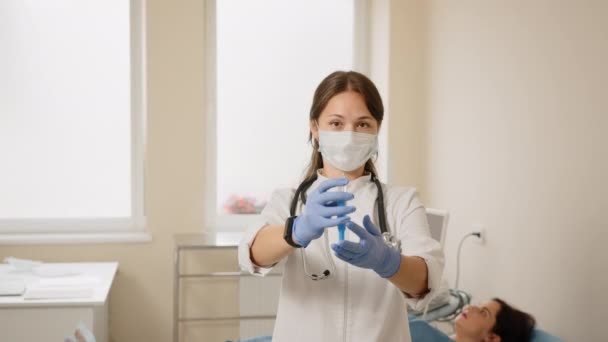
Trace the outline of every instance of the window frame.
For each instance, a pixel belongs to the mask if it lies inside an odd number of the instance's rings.
[[[150,241],[152,237],[145,231],[146,223],[144,193],[145,160],[146,96],[146,16],[145,0],[130,0],[130,29],[131,39],[130,43],[131,53],[130,59],[131,65],[131,217],[103,218],[48,218],[26,219],[0,219],[0,244],[90,243],[117,242],[143,242]]]
[[[216,58],[217,54],[216,29],[216,0],[206,0],[204,9],[206,21],[204,43],[206,54],[205,78],[206,126],[206,144],[205,221],[205,231],[241,232],[249,226],[261,219],[261,214],[230,214],[218,215],[217,210],[217,171],[217,123],[216,119],[217,113],[217,95],[216,91],[217,69]],[[370,28],[370,17],[371,5],[370,0],[353,0],[354,10],[353,51],[353,69],[368,75],[370,70],[370,54],[369,50]]]

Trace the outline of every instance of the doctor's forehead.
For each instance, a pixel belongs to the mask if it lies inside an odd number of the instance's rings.
[[[321,112],[321,116],[324,116],[332,114],[345,115],[351,115],[355,114],[358,116],[364,114],[372,116],[362,95],[354,91],[347,91],[335,95],[328,101],[325,107]]]

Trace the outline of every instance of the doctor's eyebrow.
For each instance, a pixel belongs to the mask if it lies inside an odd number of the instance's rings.
[[[373,116],[366,114],[365,114],[356,118],[356,120],[363,120],[370,119],[370,120],[374,119]],[[328,115],[330,116],[334,116],[340,118],[344,118],[343,115],[335,113],[331,114]]]
[[[357,120],[373,120],[374,118],[370,115],[365,115],[358,117]]]

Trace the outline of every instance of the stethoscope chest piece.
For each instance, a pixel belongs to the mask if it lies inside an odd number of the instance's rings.
[[[400,254],[402,250],[401,247],[401,241],[394,236],[388,232],[383,232],[382,235],[385,244],[392,248],[394,248],[400,252]]]

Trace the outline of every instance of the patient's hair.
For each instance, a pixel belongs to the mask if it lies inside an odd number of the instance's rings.
[[[494,298],[492,300],[497,302],[500,304],[501,308],[496,317],[496,323],[492,331],[494,333],[501,337],[501,342],[513,342],[530,341],[536,323],[534,318],[529,314],[515,308],[498,298]]]

